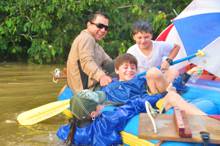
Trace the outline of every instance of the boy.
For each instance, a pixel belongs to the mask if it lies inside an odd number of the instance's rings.
[[[142,72],[147,70],[153,67],[161,66],[161,69],[165,71],[165,70],[169,69],[169,67],[173,60],[179,52],[180,46],[176,44],[171,44],[161,41],[154,41],[152,40],[153,36],[153,34],[152,36],[153,31],[150,25],[147,21],[139,20],[141,21],[138,21],[134,22],[132,29],[132,35],[135,42],[135,45],[131,46],[127,51],[127,53],[129,53],[135,56],[138,61],[138,72]],[[169,76],[168,77],[172,78],[173,70],[169,70],[169,72],[165,73]]]
[[[161,97],[162,96],[166,94],[167,87],[168,88],[172,88],[172,83],[175,88],[176,88],[177,92],[184,92],[186,89],[185,83],[187,82],[191,74],[195,73],[198,68],[194,68],[186,73],[183,74],[179,76],[171,83],[167,81],[164,75],[160,70],[156,68],[152,68],[147,71],[146,77],[142,76],[136,75],[137,71],[137,61],[135,57],[133,55],[129,54],[125,54],[118,56],[115,60],[115,71],[117,75],[118,73],[118,80],[115,80],[107,86],[101,89],[101,90],[105,92],[108,100],[115,102],[125,103],[131,99],[146,96],[148,96],[148,100],[151,104],[154,107],[156,103]],[[187,104],[181,104],[176,102],[182,102],[182,99],[165,99],[169,102],[174,102],[168,104],[173,104],[174,107],[176,104],[180,104],[180,106],[187,106],[188,102]],[[148,94],[146,92],[147,90]],[[184,108],[186,107],[181,107]],[[187,108],[186,109],[188,112]]]

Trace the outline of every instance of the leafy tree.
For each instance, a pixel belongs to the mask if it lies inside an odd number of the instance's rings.
[[[2,0],[0,3],[0,61],[21,61],[32,62],[41,64],[46,63],[65,63],[72,41],[85,26],[85,22],[89,14],[98,10],[105,11],[110,17],[110,30],[105,40],[100,42],[107,52],[113,57],[125,52],[129,46],[131,46],[133,42],[130,34],[131,24],[135,21],[139,19],[149,20],[153,26],[154,32],[154,36],[157,36],[164,28],[170,24],[170,20],[176,16],[180,12],[190,3],[190,0],[179,0],[177,5],[175,0],[165,1],[167,0],[40,0]]]

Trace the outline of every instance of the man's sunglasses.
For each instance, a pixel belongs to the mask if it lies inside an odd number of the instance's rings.
[[[96,26],[97,28],[101,29],[104,28],[107,32],[109,28],[107,25],[106,25],[99,23],[97,24],[90,21],[90,23]]]

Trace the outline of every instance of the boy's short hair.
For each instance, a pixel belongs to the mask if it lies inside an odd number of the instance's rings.
[[[139,32],[144,32],[152,34],[153,32],[152,28],[149,23],[148,21],[139,20],[139,21],[134,22],[132,28],[132,35],[134,35]]]
[[[124,53],[126,54],[119,55],[115,60],[115,65],[114,63],[115,69],[119,69],[119,68],[122,64],[127,63],[134,64],[136,67],[137,69],[137,59],[132,55],[128,53]]]

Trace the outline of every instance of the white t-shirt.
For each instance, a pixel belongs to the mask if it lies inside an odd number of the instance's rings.
[[[127,53],[129,53],[135,56],[138,62],[138,71],[139,73],[147,70],[152,67],[156,67],[161,65],[162,61],[167,57],[172,49],[173,49],[174,45],[175,44],[170,44],[163,41],[152,41],[153,49],[152,47],[152,51],[147,57],[146,55],[142,53],[137,44],[134,45],[130,47],[127,51]]]

